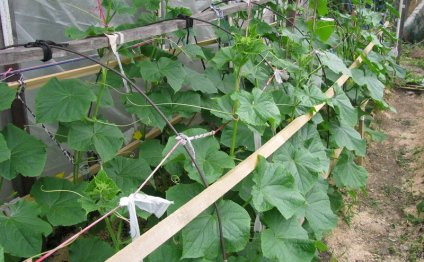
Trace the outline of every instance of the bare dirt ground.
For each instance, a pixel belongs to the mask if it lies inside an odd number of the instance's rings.
[[[341,261],[357,262],[376,261],[424,261],[424,215],[418,216],[416,205],[424,199],[424,91],[415,92],[398,89],[393,89],[388,95],[388,102],[397,109],[397,113],[389,112],[380,112],[375,115],[378,128],[387,134],[387,138],[383,143],[370,142],[365,165],[369,173],[367,192],[362,194],[355,200],[351,200],[345,209],[345,221],[340,220],[338,226],[331,236],[326,238],[330,255],[322,261]],[[424,49],[408,53],[414,58],[424,62]],[[424,78],[424,68],[408,65],[408,69]]]

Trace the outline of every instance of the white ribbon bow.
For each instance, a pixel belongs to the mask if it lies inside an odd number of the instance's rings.
[[[140,236],[140,231],[137,218],[136,211],[136,205],[140,209],[148,212],[155,215],[158,218],[162,216],[170,205],[174,202],[158,197],[156,197],[138,193],[134,194],[131,194],[127,197],[121,197],[119,205],[122,207],[128,207],[130,222],[130,232],[132,239],[136,238],[136,237]]]

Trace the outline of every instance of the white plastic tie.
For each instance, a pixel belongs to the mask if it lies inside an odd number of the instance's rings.
[[[165,213],[167,209],[173,202],[159,197],[151,196],[144,194],[137,193],[135,194],[131,194],[127,197],[121,197],[119,205],[122,207],[126,207],[128,208],[130,223],[130,234],[133,240],[134,239],[140,236],[140,231],[138,223],[138,220],[136,212],[136,207],[149,213],[154,214],[158,219]]]
[[[109,39],[109,43],[112,51],[116,58],[120,71],[122,75],[125,75],[120,57],[118,51],[118,44],[124,43],[124,35],[120,32],[116,32],[118,33],[110,34],[105,34],[108,39]],[[124,79],[123,78],[123,82],[126,92],[127,90],[127,94],[130,91],[128,85],[127,81]]]

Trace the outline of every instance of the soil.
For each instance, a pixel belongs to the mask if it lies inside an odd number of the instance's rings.
[[[354,262],[377,261],[424,261],[424,215],[417,213],[416,205],[424,199],[424,92],[420,91],[415,92],[399,89],[392,89],[387,96],[389,104],[396,108],[397,112],[381,112],[374,115],[376,122],[376,127],[387,134],[387,139],[381,143],[370,142],[364,167],[369,171],[369,175],[366,193],[362,193],[357,199],[347,198],[348,202],[344,210],[344,219],[340,219],[338,226],[325,240],[329,248],[329,252],[320,261],[350,261]],[[424,77],[424,68],[416,68],[415,72],[421,72],[421,77]],[[422,59],[421,54],[424,53],[424,49],[420,49],[417,55]]]

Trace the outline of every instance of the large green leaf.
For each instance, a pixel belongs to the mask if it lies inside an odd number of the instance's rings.
[[[217,89],[224,93],[224,94],[228,94],[234,91],[235,86],[234,85],[235,81],[235,77],[234,74],[227,74],[223,76],[218,70],[212,67],[210,67],[205,70],[204,74],[213,82]]]
[[[162,156],[162,152],[164,148],[164,147],[160,142],[160,141],[155,139],[153,140],[146,140],[141,143],[139,147],[139,157],[140,159],[144,159],[150,166],[156,166],[159,164],[163,157]]]
[[[106,242],[94,237],[95,238],[83,238],[76,241],[70,246],[69,250],[70,262],[102,262],[106,260],[114,254],[115,250]]]
[[[331,139],[337,146],[341,147],[345,147],[350,150],[355,152],[358,156],[365,156],[366,152],[366,142],[356,130],[350,126],[342,122],[343,123],[332,122],[330,132],[332,134]]]
[[[172,213],[190,200],[197,195],[203,190],[203,187],[197,183],[192,183],[194,184],[178,184],[172,187],[166,191],[166,196],[167,200],[175,202],[174,203],[174,204],[169,206],[166,213],[170,214]]]
[[[186,75],[186,73],[182,65],[179,61],[172,60],[168,58],[164,57],[161,57],[158,62],[158,66],[159,70],[162,75],[162,76],[166,77],[168,84],[173,88],[175,92],[179,91],[185,79]]]
[[[117,127],[97,122],[80,121],[78,122],[72,123],[68,135],[68,143],[69,147],[75,150],[84,151],[90,150],[94,147],[104,163],[110,160],[115,157],[118,151],[121,147],[124,141],[122,132]]]
[[[320,16],[324,16],[327,15],[328,11],[328,0],[311,0],[313,1],[309,1],[309,6],[312,10],[316,10],[317,12]]]
[[[318,174],[328,170],[329,163],[329,159],[326,154],[326,149],[321,140],[316,125],[308,124],[299,131],[280,149],[274,154],[273,160],[277,163],[282,163],[287,170],[292,174],[300,191],[305,195],[314,185],[318,179]]]
[[[160,0],[132,0],[134,5],[137,7],[145,9],[145,10],[154,11],[158,10],[160,6]]]
[[[115,182],[124,194],[129,194],[135,191],[147,177],[151,173],[151,169],[146,161],[142,159],[134,159],[123,157],[118,156],[105,164],[104,169],[110,178],[115,181]]]
[[[349,76],[351,75],[350,69],[348,69],[342,59],[338,56],[328,51],[318,51],[316,52],[321,62],[324,66],[326,66],[331,70],[336,73],[340,73],[345,74]]]
[[[31,190],[31,194],[40,206],[42,211],[42,215],[46,216],[49,222],[54,226],[68,226],[77,224],[86,220],[86,216],[85,212],[78,201],[81,197],[77,195],[82,193],[84,186],[83,184],[75,185],[67,180],[47,177],[43,177],[34,184]]]
[[[253,180],[255,184],[252,189],[252,193],[253,199],[252,198],[253,205],[257,211],[264,212],[276,207],[283,216],[288,219],[294,215],[298,209],[305,204],[305,200],[301,193],[297,189],[294,182],[294,178],[285,170],[281,164],[276,164],[268,163],[265,158],[259,156],[259,161],[255,171],[253,174]]]
[[[176,245],[170,242],[160,246],[159,248],[149,255],[148,260],[150,262],[165,262],[163,261],[170,262],[180,262],[181,252],[176,246]]]
[[[180,92],[173,94],[171,90],[162,89],[161,91],[152,93],[149,97],[158,107],[168,119],[171,119],[176,113],[183,117],[188,117],[197,112],[200,112],[200,95],[191,91],[187,92]],[[143,123],[149,126],[156,127],[163,129],[166,124],[165,120],[158,113],[145,99],[142,95],[135,93],[125,96],[124,104],[128,112],[136,114]]]
[[[10,109],[12,103],[16,96],[16,91],[9,87],[8,86],[8,85],[4,83],[0,83],[0,98],[1,96],[0,103],[0,111],[7,110],[5,109]]]
[[[262,251],[264,256],[273,260],[274,261],[284,262],[301,261],[311,261],[315,253],[315,247],[314,242],[308,239],[308,235],[305,229],[303,229],[300,223],[300,219],[296,217],[287,220],[282,217],[276,211],[272,211],[265,214],[265,222],[269,228],[261,233],[261,243]]]
[[[333,107],[339,116],[340,121],[352,126],[355,125],[358,121],[358,114],[356,109],[354,109],[350,101],[350,100],[344,92],[338,85],[334,85],[335,95],[329,102],[329,105]]]
[[[183,254],[182,258],[198,258],[203,257],[214,260],[218,256],[220,248],[219,241],[219,235],[217,217],[213,208],[210,208],[201,214],[182,230],[183,248]],[[231,201],[221,201],[218,205],[222,219],[224,240],[225,240],[226,252],[236,252],[242,250],[248,242],[250,231],[250,216],[244,208]]]
[[[187,74],[186,83],[190,86],[192,90],[197,91],[199,91],[206,94],[211,94],[216,93],[218,92],[217,88],[214,84],[206,75],[202,74],[199,73],[193,70],[186,68]]]
[[[21,174],[25,176],[33,177],[38,176],[43,172],[47,157],[45,145],[39,140],[38,140],[24,131],[12,125],[7,125],[2,132],[10,152],[10,159],[0,162],[0,176],[1,176],[7,179],[12,179],[18,175],[16,174]]]
[[[306,86],[302,89],[296,89],[295,93],[296,97],[300,100],[300,105],[308,107],[312,107],[317,105],[326,101],[326,98],[324,94],[321,90],[321,89],[315,86],[311,85],[312,86]]]
[[[80,80],[76,79],[64,80],[59,81],[58,79],[54,78],[41,87],[36,96],[36,106],[37,122],[40,123],[69,122],[84,119],[88,112],[91,102],[96,101],[96,96],[93,91]]]
[[[21,199],[15,204],[10,207],[10,212],[7,216],[0,212],[0,243],[4,248],[5,252],[18,257],[29,257],[34,255],[40,253],[42,246],[42,242],[43,236],[49,235],[52,231],[51,225],[39,218],[40,211],[35,203]]]
[[[337,224],[337,216],[333,212],[331,208],[331,204],[327,192],[328,185],[323,184],[327,182],[321,182],[316,184],[310,192],[306,196],[306,200],[307,204],[303,207],[305,208],[298,214],[302,214],[308,221],[315,234],[318,238],[322,238],[322,234],[330,232]]]
[[[254,88],[251,93],[246,91],[242,90],[239,95],[239,107],[237,113],[241,121],[249,125],[256,126],[266,126],[268,121],[273,126],[278,125],[281,120],[281,118],[279,110],[273,99],[272,94],[268,92],[262,92],[259,88]]]
[[[338,160],[336,165],[332,172],[333,177],[338,187],[345,187],[349,189],[357,189],[365,187],[367,178],[368,177],[368,173],[364,167],[357,165],[354,161],[354,157],[349,151],[344,150],[342,154]]]
[[[250,151],[255,151],[254,138],[253,131],[248,128],[245,124],[239,122],[237,130],[236,143],[236,147],[243,147]],[[225,146],[230,147],[232,139],[233,129],[233,125],[227,125],[223,131],[221,135],[221,139],[220,140],[221,144]]]
[[[3,135],[0,132],[0,163],[9,159],[10,159],[11,153],[10,149],[8,148],[7,143]]]
[[[384,89],[385,87],[383,83],[379,80],[375,74],[368,70],[367,69],[365,74],[361,69],[353,69],[352,72],[352,78],[358,85],[362,86],[366,86],[367,90],[369,91],[370,95],[374,100],[379,100],[380,102],[383,98],[384,94]]]
[[[166,78],[167,82],[173,89],[176,92],[180,90],[184,81],[186,77],[186,72],[183,66],[179,61],[175,60],[166,57],[162,57],[156,62],[146,61],[140,62],[140,67],[141,73],[144,79],[150,81],[158,81],[162,78]]]

